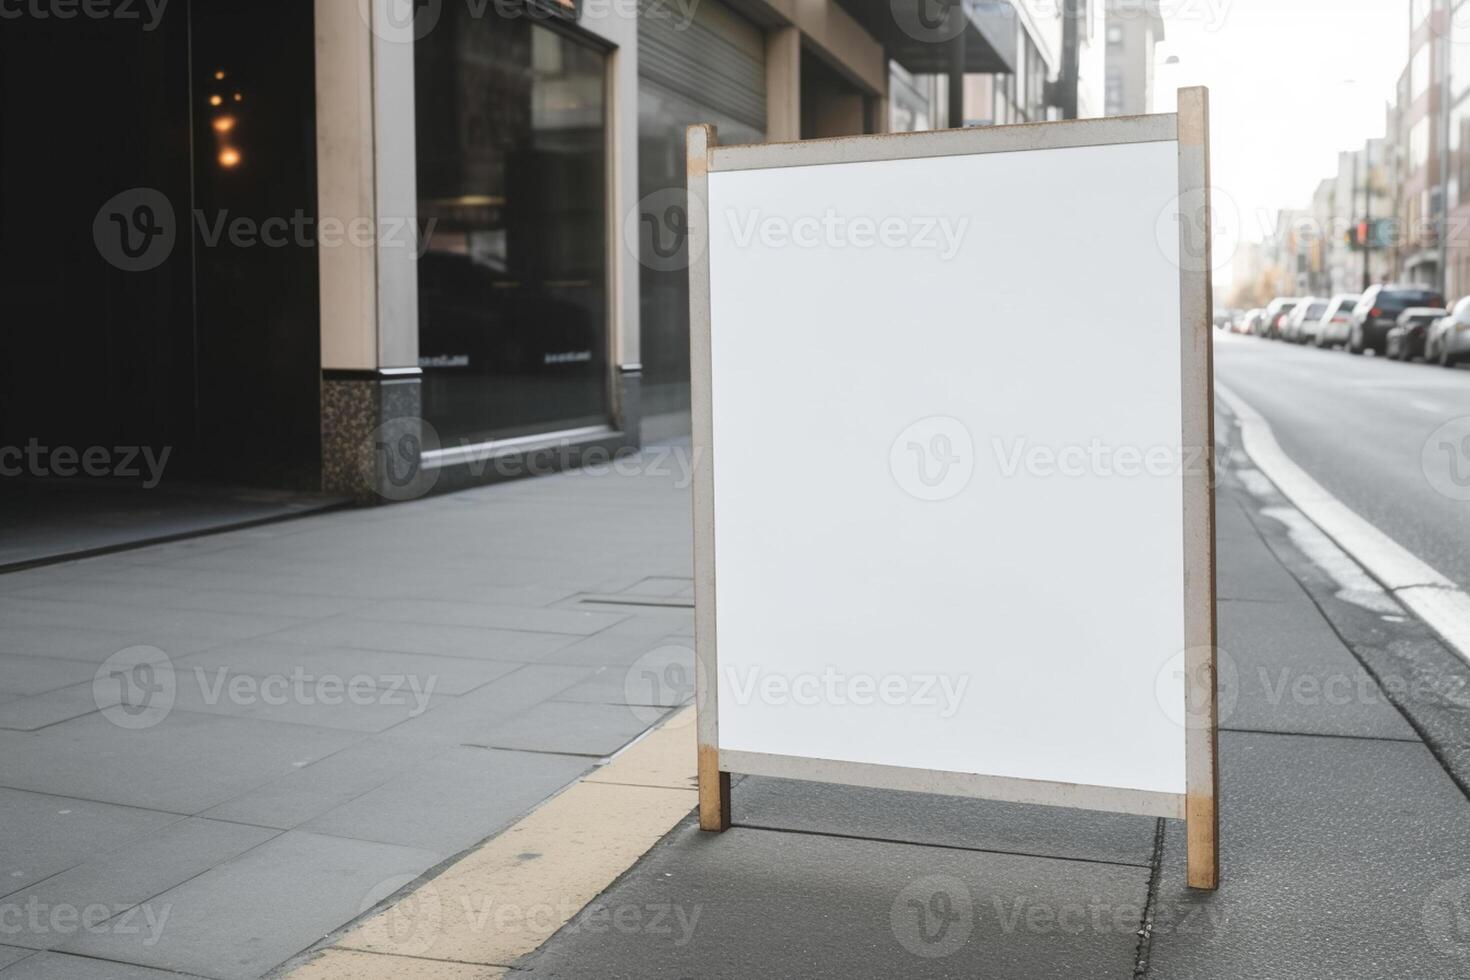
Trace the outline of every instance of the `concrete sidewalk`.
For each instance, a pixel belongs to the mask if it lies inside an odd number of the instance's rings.
[[[567,473],[376,509],[346,511],[0,576],[0,976],[155,980],[180,975],[226,979],[259,977],[425,873],[510,824],[638,735],[689,694],[688,685],[658,683],[691,667],[690,522],[685,452],[653,451],[612,471]]]
[[[539,882],[523,868],[512,891],[505,874],[471,865],[449,872],[442,894],[479,895],[483,917],[456,915],[426,890],[398,908],[396,929],[374,919],[300,973],[302,979],[409,975],[436,978],[500,977],[507,970],[534,978],[956,977],[1223,978],[1465,977],[1470,967],[1470,822],[1465,745],[1470,728],[1470,670],[1304,523],[1234,447],[1226,447],[1219,505],[1223,885],[1216,894],[1185,889],[1182,823],[749,778],[734,786],[734,828],[721,835],[701,834],[690,814],[624,873],[601,869],[609,886],[593,900],[566,885],[566,868]],[[488,913],[509,901],[563,909],[542,923],[549,941],[524,944],[525,918],[511,926]],[[620,781],[648,788],[689,785],[694,760],[686,730],[681,783],[629,774]],[[547,846],[596,853],[578,833]],[[512,960],[511,951],[539,944],[539,950]]]

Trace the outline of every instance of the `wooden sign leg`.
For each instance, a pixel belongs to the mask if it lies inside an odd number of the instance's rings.
[[[1181,297],[1181,341],[1184,419],[1181,446],[1200,451],[1201,463],[1185,475],[1184,498],[1186,681],[1186,791],[1187,881],[1190,888],[1214,890],[1219,883],[1217,644],[1215,607],[1214,428],[1212,342],[1212,219],[1210,208],[1209,113],[1208,90],[1201,88],[1179,89],[1178,107]]]
[[[695,692],[698,751],[698,798],[700,826],[703,831],[724,832],[731,824],[731,774],[720,771],[718,739],[715,566],[714,556],[713,459],[708,242],[709,238],[708,179],[710,156],[718,138],[714,126],[696,125],[687,128],[687,216],[689,264],[692,413],[694,460],[695,630]]]
[[[731,826],[731,778],[729,773],[719,771],[718,750],[713,747],[701,745],[699,749],[698,780],[698,798],[700,827],[703,831],[722,832]]]
[[[1216,890],[1219,884],[1218,825],[1217,803],[1214,797],[1188,795],[1186,799],[1187,881],[1189,888],[1204,890]]]

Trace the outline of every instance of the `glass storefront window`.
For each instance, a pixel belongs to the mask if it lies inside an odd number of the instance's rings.
[[[689,412],[689,305],[687,265],[685,176],[686,172],[685,137],[688,124],[715,123],[721,144],[762,143],[764,132],[646,78],[639,79],[639,183],[643,209],[639,219],[641,342],[643,366],[643,409],[645,416]]]
[[[559,31],[523,18],[475,17],[462,5],[446,5],[441,23],[417,43],[416,58],[419,218],[427,247],[419,263],[420,363],[424,370],[424,414],[446,446],[607,423],[609,416],[609,383],[606,184],[605,54]]]
[[[1413,56],[1410,63],[1410,99],[1417,99],[1427,91],[1430,83],[1431,51],[1429,44],[1424,44]]]
[[[1452,111],[1449,122],[1449,149],[1451,159],[1448,186],[1448,208],[1453,209],[1463,203],[1466,189],[1470,187],[1470,99],[1464,99]]]

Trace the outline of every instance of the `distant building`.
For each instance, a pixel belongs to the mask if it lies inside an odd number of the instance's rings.
[[[1328,279],[1333,293],[1357,293],[1365,290],[1365,285],[1393,278],[1392,226],[1393,204],[1389,145],[1386,139],[1371,139],[1362,150],[1340,152],[1337,177],[1333,180],[1333,201],[1330,248],[1328,255]],[[1362,248],[1359,240],[1360,229],[1370,224],[1376,229],[1390,229],[1387,233],[1378,230],[1369,243],[1377,246],[1370,251]]]
[[[1389,134],[1396,144],[1396,202],[1397,276],[1409,282],[1438,286],[1444,281],[1439,232],[1445,217],[1441,159],[1447,53],[1439,23],[1449,13],[1442,8],[1442,0],[1410,0],[1409,60],[1399,82],[1393,132]]]
[[[1104,114],[1108,116],[1137,115],[1154,111],[1155,48],[1165,37],[1165,28],[1157,0],[1107,0],[1104,102]]]

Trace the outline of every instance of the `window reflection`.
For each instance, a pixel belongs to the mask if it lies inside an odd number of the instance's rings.
[[[686,212],[686,128],[692,124],[715,123],[722,144],[763,142],[764,133],[645,77],[639,83],[639,140],[640,196],[643,202],[640,267],[641,346],[643,369],[643,410],[645,417],[664,414],[680,415],[689,413],[690,385],[689,354],[689,303],[686,242],[682,229]]]
[[[607,422],[608,416],[604,55],[559,32],[521,18],[470,17],[460,5],[447,5],[440,26],[417,43],[417,88],[419,213],[428,246],[419,264],[421,365],[425,368],[424,412],[447,445]]]

